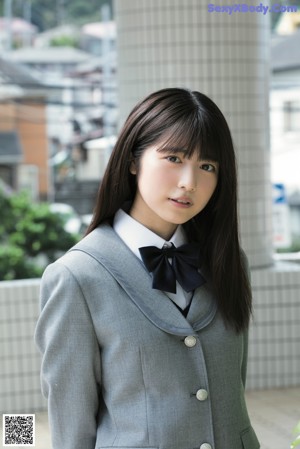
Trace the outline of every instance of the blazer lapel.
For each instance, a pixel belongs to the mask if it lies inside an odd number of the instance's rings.
[[[212,293],[208,282],[199,288],[195,290],[191,304],[187,316],[187,320],[192,323],[193,328],[195,331],[199,331],[208,325],[213,319],[216,313],[217,309],[217,304],[215,299]]]
[[[208,289],[204,286],[196,290],[187,318],[186,319],[183,315],[167,296],[162,292],[158,290],[152,289],[152,281],[151,277],[141,261],[133,254],[114,231],[110,225],[106,224],[100,226],[93,231],[70,250],[71,251],[79,250],[88,254],[104,266],[122,287],[131,299],[145,316],[157,327],[166,332],[177,335],[184,336],[192,334],[204,327],[213,319],[216,309],[215,303]]]

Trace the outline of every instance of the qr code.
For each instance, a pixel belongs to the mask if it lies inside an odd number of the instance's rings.
[[[3,414],[3,446],[35,446],[35,414]]]

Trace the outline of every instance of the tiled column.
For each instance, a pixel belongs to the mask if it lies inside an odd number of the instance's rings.
[[[248,256],[252,267],[264,267],[272,264],[272,236],[268,107],[268,46],[269,26],[268,17],[259,12],[234,13],[230,15],[226,13],[208,12],[208,3],[196,0],[115,0],[118,40],[118,60],[120,113],[122,122],[136,102],[150,92],[161,88],[175,86],[198,90],[210,96],[219,106],[228,120],[232,132],[237,154],[239,169],[239,204],[242,244]]]
[[[269,15],[260,13],[208,13],[208,4],[199,0],[115,0],[118,40],[118,65],[121,124],[135,103],[150,92],[165,87],[185,87],[201,91],[211,97],[219,106],[228,120],[237,152],[239,175],[239,204],[242,244],[249,258],[252,269],[252,279],[254,318],[250,331],[248,371],[248,388],[265,388],[298,385],[300,376],[299,346],[300,312],[299,302],[300,266],[282,263],[272,264],[272,212],[269,140],[269,63]]]

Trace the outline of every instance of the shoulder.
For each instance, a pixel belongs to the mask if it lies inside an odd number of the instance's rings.
[[[96,259],[84,251],[74,250],[77,245],[53,263],[47,266],[42,276],[40,290],[40,301],[42,309],[47,303],[55,306],[56,310],[71,308],[74,313],[79,308],[81,303],[86,303],[89,307],[97,300],[110,292],[116,281],[106,268],[104,264],[100,264]],[[101,239],[96,243],[101,250]]]
[[[80,285],[83,281],[87,282],[95,277],[95,271],[99,274],[104,269],[95,258],[90,256],[89,252],[84,250],[86,248],[93,248],[94,251],[101,253],[103,246],[106,241],[106,235],[111,234],[112,228],[108,226],[103,225],[94,230],[53,263],[46,268],[42,277],[42,283],[48,282],[54,280],[56,283],[60,278],[66,282],[77,281]]]
[[[95,229],[90,233],[84,237],[76,244],[66,252],[63,256],[59,258],[56,262],[67,266],[71,266],[80,264],[84,264],[91,259],[88,254],[88,249],[94,250],[92,252],[102,253],[107,245],[109,246],[116,238],[118,238],[111,226],[107,224],[103,224]]]

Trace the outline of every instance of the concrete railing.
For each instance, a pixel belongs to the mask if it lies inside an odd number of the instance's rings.
[[[252,271],[252,284],[254,300],[254,318],[250,332],[247,389],[256,389],[293,386],[300,384],[300,359],[299,352],[300,330],[300,284],[299,267],[288,264],[277,264],[272,269]],[[40,368],[41,358],[33,340],[34,331],[39,312],[39,278],[30,280],[10,281],[0,282],[0,412],[5,413],[32,413],[46,408],[46,402],[41,393],[40,386]]]
[[[300,385],[300,351],[299,347],[300,341],[300,264],[277,261],[269,268],[252,271],[253,309],[254,313],[249,338],[249,351],[247,385],[249,389],[288,387]]]
[[[46,402],[41,393],[40,382],[40,369],[41,357],[33,341],[34,331],[39,311],[39,300],[38,302],[40,279],[31,279],[29,280],[7,281],[0,282],[0,396],[0,411],[3,413],[31,413],[38,410],[45,409]]]

